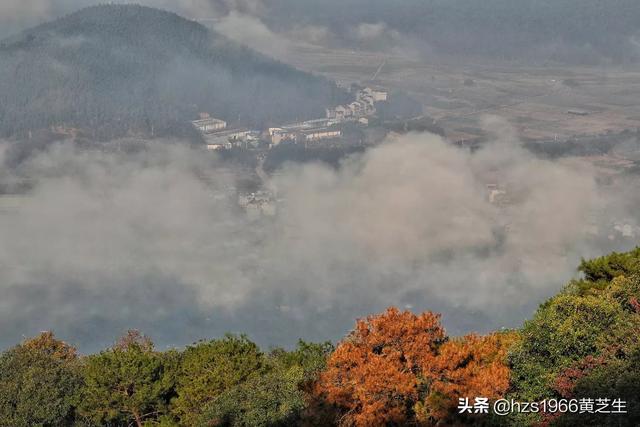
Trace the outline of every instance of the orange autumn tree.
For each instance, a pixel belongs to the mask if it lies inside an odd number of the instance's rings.
[[[472,334],[459,339],[452,339],[443,344],[439,349],[438,356],[423,376],[430,379],[428,394],[424,400],[416,405],[417,419],[427,425],[434,422],[457,417],[458,398],[469,398],[472,402],[475,397],[485,397],[493,400],[504,396],[508,389],[510,382],[510,371],[507,365],[507,355],[509,348],[518,340],[518,334],[513,332],[505,332],[482,336]]]
[[[320,376],[313,390],[314,399],[331,405],[337,412],[338,424],[344,426],[406,425],[411,424],[432,425],[447,417],[459,396],[470,396],[497,397],[504,393],[509,383],[509,371],[505,364],[506,349],[513,340],[502,334],[485,337],[470,336],[459,340],[448,340],[441,324],[439,315],[429,312],[416,315],[407,311],[401,312],[395,308],[390,308],[382,314],[357,321],[355,329],[340,344],[328,361],[326,370]]]
[[[418,375],[424,367],[433,363],[439,346],[445,341],[445,332],[441,325],[439,316],[429,312],[417,316],[409,312],[401,312],[394,308],[389,308],[385,313],[357,321],[355,330],[343,341],[329,358],[326,371],[321,375],[315,389],[317,397],[338,408],[344,414],[339,424],[346,425],[362,426],[406,423],[412,416],[412,408],[418,399]]]

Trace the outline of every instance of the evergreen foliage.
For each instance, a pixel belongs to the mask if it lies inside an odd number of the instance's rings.
[[[0,137],[27,136],[29,131],[58,126],[81,129],[91,139],[108,139],[131,134],[150,136],[194,136],[190,121],[196,119],[201,111],[230,122],[252,126],[323,117],[327,106],[340,104],[347,95],[329,81],[297,70],[252,51],[175,14],[141,6],[112,4],[91,7],[19,34],[0,43]]]
[[[316,344],[301,341],[295,350],[275,349],[265,353],[245,336],[228,335],[221,339],[200,342],[181,350],[157,351],[150,339],[136,331],[130,331],[111,348],[94,355],[78,356],[75,349],[46,332],[0,354],[0,427],[45,426],[266,426],[476,425],[495,426],[637,426],[640,422],[640,249],[626,253],[616,253],[580,264],[584,279],[570,282],[563,291],[543,304],[521,330],[460,337],[447,337],[438,316],[429,312],[418,315],[393,309],[358,321],[355,328],[335,349],[330,343]],[[620,399],[626,403],[627,414],[568,414],[558,413],[512,414],[506,417],[458,413],[458,398],[505,398],[520,402],[538,402],[544,399]]]
[[[43,333],[38,337],[24,342],[0,355],[0,427],[63,426],[72,425],[74,414],[74,397],[81,384],[75,349],[58,340],[50,333]]]

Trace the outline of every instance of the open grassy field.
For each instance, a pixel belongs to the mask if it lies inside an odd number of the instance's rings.
[[[375,83],[388,88],[404,90],[423,103],[426,114],[436,119],[451,140],[463,140],[481,134],[479,121],[484,114],[494,114],[506,118],[517,130],[520,137],[526,140],[565,140],[573,138],[640,129],[640,68],[609,66],[585,67],[543,64],[537,65],[490,61],[479,59],[441,58],[425,58],[360,51],[330,49],[298,45],[291,54],[289,62],[300,68],[322,74],[338,81],[349,82],[355,81],[368,82],[375,76]]]

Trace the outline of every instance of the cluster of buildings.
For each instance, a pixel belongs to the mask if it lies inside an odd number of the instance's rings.
[[[375,106],[377,102],[387,101],[388,97],[388,93],[383,90],[372,89],[370,86],[356,90],[356,100],[346,105],[340,105],[334,108],[327,109],[326,114],[327,118],[339,121],[358,121],[364,124],[368,124],[368,117],[373,116],[376,112]]]
[[[209,150],[231,149],[235,146],[244,146],[248,149],[248,145],[257,146],[260,139],[260,132],[254,131],[247,129],[227,129],[227,124],[225,121],[211,117],[208,113],[200,113],[200,119],[192,122],[193,126],[202,134]]]
[[[205,141],[209,150],[230,149],[234,147],[250,148],[257,147],[260,141],[260,132],[244,129],[228,129],[208,135],[204,135]]]
[[[201,113],[199,119],[192,122],[193,126],[203,135],[209,150],[231,149],[235,147],[248,148],[257,148],[261,141],[265,141],[271,148],[283,142],[290,142],[298,144],[308,144],[326,140],[333,140],[341,138],[343,134],[341,129],[337,125],[346,121],[358,122],[365,126],[369,124],[369,117],[376,113],[375,103],[388,100],[387,91],[367,87],[355,89],[355,101],[347,105],[342,105],[326,110],[326,118],[312,120],[270,128],[263,132],[249,129],[228,129],[225,121],[214,118],[206,113]]]
[[[263,132],[249,129],[227,129],[224,121],[213,118],[206,118],[193,121],[193,125],[201,132],[209,150],[230,149],[234,147],[249,148],[257,148],[261,141],[267,141],[271,147],[276,146],[285,140],[295,143],[310,143],[330,139],[342,138],[342,131],[334,126],[339,122],[326,119],[313,120],[270,128]]]
[[[329,139],[334,139],[342,137],[342,131],[336,127],[337,121],[329,119],[317,119],[278,127],[268,128],[266,137],[272,146],[276,146],[285,141],[304,144]]]
[[[227,125],[225,121],[210,117],[209,113],[200,113],[200,119],[192,122],[192,123],[202,134],[206,135],[210,134],[226,129]]]

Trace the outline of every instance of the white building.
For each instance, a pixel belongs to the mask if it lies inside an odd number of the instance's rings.
[[[375,90],[367,87],[357,92],[355,101],[347,105],[341,105],[331,109],[326,109],[326,117],[329,119],[335,119],[336,121],[357,120],[362,117],[373,116],[376,112],[376,102],[387,101],[387,91]]]
[[[380,102],[389,100],[388,99],[388,93],[387,91],[368,88],[365,88],[365,91],[372,96],[375,102]]]
[[[227,127],[227,123],[225,121],[208,117],[210,118],[206,118],[194,121],[192,123],[198,130],[204,134],[214,133],[218,131],[223,130]]]
[[[207,144],[207,149],[213,151],[215,151],[232,148],[232,144],[228,143],[222,144],[224,143],[211,143]]]
[[[233,148],[235,146],[239,146],[247,148],[250,146],[257,146],[259,139],[259,132],[246,129],[229,129],[203,135],[209,149]]]
[[[331,139],[340,138],[342,135],[342,131],[338,129],[326,128],[319,128],[315,129],[310,129],[301,132],[303,139],[308,142],[312,142],[327,139]]]

